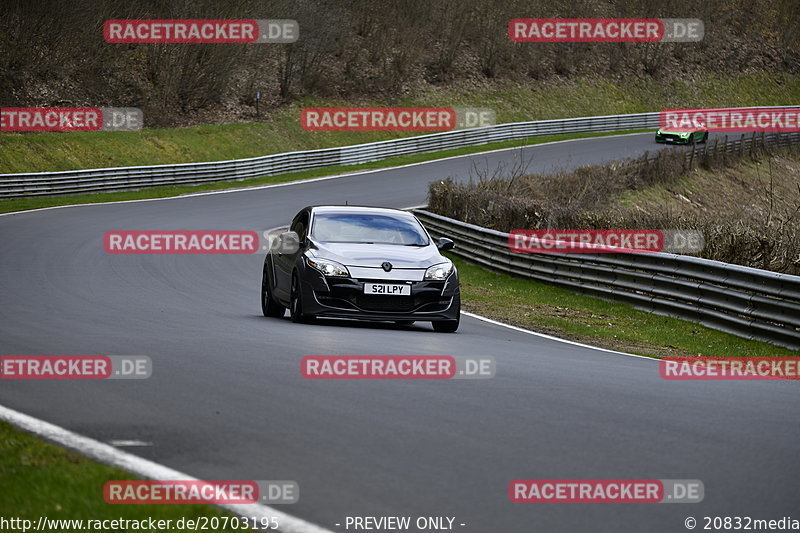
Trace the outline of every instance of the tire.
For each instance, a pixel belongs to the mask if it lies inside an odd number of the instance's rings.
[[[262,275],[261,297],[261,302],[262,312],[265,317],[272,317],[279,318],[284,316],[285,308],[276,302],[272,296],[270,286],[266,264]]]
[[[701,143],[706,143],[709,135],[708,132],[705,132],[703,137],[702,138]]]
[[[435,331],[441,333],[451,333],[455,332],[458,328],[460,323],[460,296],[457,296],[456,304],[457,314],[457,318],[453,320],[441,321],[436,321],[432,322],[432,326]]]
[[[290,313],[292,322],[297,323],[306,323],[311,322],[311,318],[304,314],[302,308],[302,291],[300,282],[296,272],[292,275],[292,281],[290,301]]]

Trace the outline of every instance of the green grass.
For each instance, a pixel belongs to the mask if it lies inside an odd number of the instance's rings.
[[[416,133],[378,132],[308,132],[299,127],[300,109],[311,106],[373,106],[377,105],[478,107],[495,109],[499,123],[519,121],[651,111],[671,107],[707,107],[787,104],[800,100],[800,75],[762,73],[713,78],[705,78],[696,83],[680,82],[662,83],[651,78],[634,78],[616,81],[605,79],[583,78],[522,84],[506,81],[484,86],[435,88],[393,101],[362,100],[358,101],[306,98],[267,112],[262,122],[177,128],[149,129],[133,132],[0,133],[0,174],[213,161],[254,157],[275,153],[333,147],[410,136]],[[51,206],[173,196],[192,192],[282,182],[363,169],[387,167],[482,151],[592,135],[565,135],[486,145],[436,153],[402,157],[364,165],[338,167],[254,179],[243,182],[225,182],[199,186],[159,187],[141,191],[76,195],[45,198],[26,198],[0,201],[0,213]]]
[[[649,78],[634,77],[621,80],[582,78],[521,84],[505,81],[483,86],[454,86],[430,89],[393,101],[364,100],[360,101],[305,98],[280,108],[270,109],[260,122],[178,128],[148,129],[138,132],[0,133],[0,173],[49,171],[209,161],[254,157],[274,153],[340,146],[408,136],[416,133],[378,132],[309,132],[299,127],[300,109],[311,106],[423,106],[488,107],[495,110],[498,122],[507,122],[652,111],[672,107],[711,107],[788,104],[800,100],[800,76],[778,73],[760,73],[705,78],[695,82],[662,82]]]
[[[560,288],[530,280],[515,278],[487,270],[451,255],[458,268],[461,282],[462,309],[516,326],[601,347],[654,357],[677,356],[796,356],[797,352],[763,342],[748,340],[683,320],[661,316],[638,310],[627,304],[611,302],[588,296],[576,294]]]
[[[0,213],[20,211],[55,206],[169,197],[197,192],[229,189],[286,182],[351,172],[368,169],[384,168],[498,149],[519,147],[564,140],[641,132],[645,130],[631,130],[611,133],[591,133],[545,136],[513,141],[507,141],[443,151],[397,157],[375,162],[357,165],[340,166],[254,178],[238,181],[228,181],[197,185],[151,187],[143,190],[57,196],[20,198],[0,200]]]
[[[233,516],[211,506],[201,505],[108,505],[103,498],[103,487],[106,481],[137,479],[124,471],[97,463],[80,455],[44,441],[30,434],[18,430],[7,423],[0,421],[0,516],[7,519],[15,517],[34,521],[34,527],[40,516],[56,519],[124,519],[139,520],[151,517],[157,520],[173,519],[173,525],[180,518],[217,517]],[[61,528],[57,531],[73,531],[74,529]],[[219,531],[237,531],[234,527]]]

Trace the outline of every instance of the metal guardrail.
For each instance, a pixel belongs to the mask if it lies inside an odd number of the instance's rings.
[[[409,154],[418,154],[503,141],[516,140],[543,135],[620,131],[634,129],[656,128],[659,124],[659,112],[587,117],[502,124],[480,128],[458,130],[335,148],[274,154],[255,158],[213,162],[34,173],[0,174],[0,198],[27,197],[138,189],[155,186],[196,184],[245,179],[333,166],[361,164]]]
[[[434,237],[447,236],[456,242],[454,253],[484,267],[507,274],[533,279],[610,300],[626,302],[637,308],[656,313],[691,320],[711,328],[748,338],[766,341],[800,351],[800,276],[777,273],[695,257],[663,253],[599,254],[515,253],[508,248],[508,234],[462,222],[422,210],[414,210],[415,214]]]
[[[789,133],[781,133],[777,132],[763,133],[742,134],[738,137],[729,138],[727,135],[721,139],[717,138],[712,141],[695,146],[686,153],[686,162],[691,165],[702,160],[706,156],[712,157],[721,153],[744,155],[748,154],[752,155],[755,149],[777,147],[785,147],[800,144],[800,133],[795,132]]]

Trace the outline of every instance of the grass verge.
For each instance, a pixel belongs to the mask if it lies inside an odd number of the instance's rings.
[[[14,212],[54,206],[172,197],[196,192],[221,190],[279,183],[379,168],[387,168],[450,157],[506,148],[522,147],[556,141],[643,132],[648,130],[628,130],[619,132],[571,134],[536,137],[512,141],[506,141],[443,151],[397,157],[365,164],[330,167],[305,171],[266,176],[236,181],[227,181],[196,185],[154,187],[140,190],[42,197],[18,198],[0,200],[0,213]]]
[[[707,328],[688,321],[661,316],[638,310],[629,305],[578,294],[551,285],[492,272],[451,255],[459,271],[462,295],[462,309],[518,327],[604,348],[653,357],[680,356],[796,356],[798,352],[762,342],[750,340]]]
[[[746,74],[703,76],[696,80],[664,82],[653,78],[633,76],[625,78],[582,77],[522,83],[501,81],[477,85],[473,82],[410,91],[404,98],[388,101],[378,98],[353,100],[306,97],[266,111],[259,122],[168,128],[148,128],[138,132],[0,133],[0,173],[33,172],[226,160],[292,151],[341,146],[416,135],[416,132],[316,132],[303,130],[298,121],[303,107],[398,106],[489,107],[495,111],[497,123],[656,111],[661,109],[775,105],[783,105],[800,100],[800,75],[780,73],[755,72]]]
[[[193,519],[200,517],[230,517],[234,516],[214,507],[205,505],[108,505],[103,498],[103,486],[107,481],[137,479],[125,471],[97,463],[78,454],[42,440],[35,436],[21,431],[6,422],[0,422],[0,495],[0,518],[19,518],[32,521],[34,528],[42,515],[52,520],[112,520],[116,519],[139,520],[151,518],[158,520],[172,520],[173,527],[180,518]],[[47,528],[52,531],[78,531],[79,527],[62,523],[60,527]],[[216,530],[233,532],[238,530],[230,528]],[[113,528],[108,531],[127,531]]]

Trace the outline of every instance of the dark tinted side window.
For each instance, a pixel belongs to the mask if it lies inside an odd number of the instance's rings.
[[[309,216],[308,212],[302,212],[293,222],[290,228],[290,230],[297,233],[301,241],[305,240],[307,234],[308,226]]]

